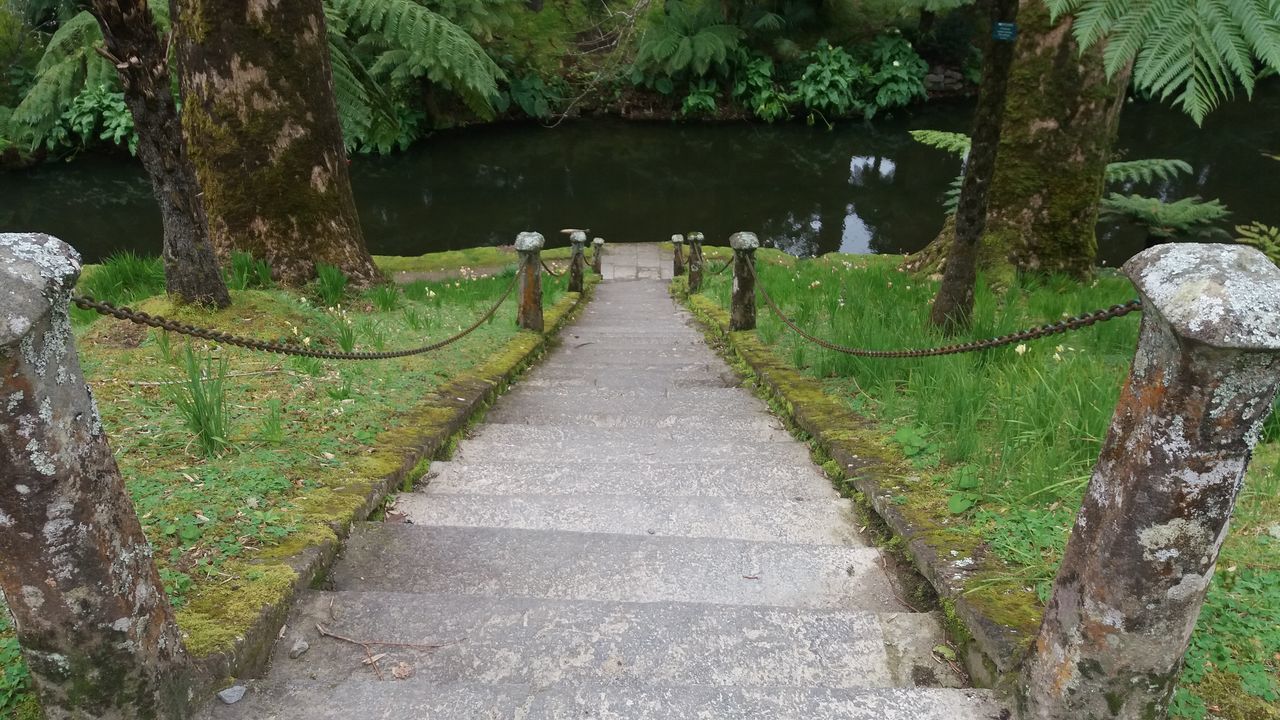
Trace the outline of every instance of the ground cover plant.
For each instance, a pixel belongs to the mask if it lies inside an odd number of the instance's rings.
[[[341,488],[362,478],[381,477],[395,468],[379,466],[373,448],[417,422],[414,415],[428,394],[492,356],[516,335],[514,295],[491,320],[460,342],[428,355],[371,362],[342,362],[287,358],[182,338],[104,318],[78,315],[74,322],[82,365],[98,404],[110,440],[190,648],[198,655],[214,651],[234,638],[237,623],[257,612],[254,598],[265,589],[292,581],[292,572],[279,561],[326,529],[320,519],[343,510]],[[271,288],[233,291],[233,306],[218,313],[173,307],[153,285],[108,284],[137,308],[237,334],[334,350],[410,349],[454,334],[481,316],[514,281],[514,265],[493,273],[344,293],[332,306],[321,303],[318,282],[300,291]],[[0,606],[0,717],[34,720],[38,715],[6,610]],[[112,260],[88,273],[83,286],[123,277],[137,258]],[[549,306],[564,295],[567,278],[543,277],[544,303]]]
[[[946,516],[957,548],[966,554],[979,547],[1003,560],[1003,573],[974,582],[966,591],[1005,594],[1036,622],[1050,586],[1133,355],[1139,320],[1134,314],[1070,334],[983,353],[914,360],[863,359],[839,354],[809,343],[785,328],[762,302],[758,312],[758,336],[783,360],[821,381],[829,394],[876,422],[910,460],[913,472],[899,483],[901,504]],[[1253,461],[1190,650],[1172,711],[1175,717],[1245,720],[1280,717],[1280,419],[1272,418]],[[922,347],[951,343],[928,326],[928,303],[936,291],[935,281],[897,271],[898,257],[837,255],[795,261],[774,251],[760,251],[759,277],[774,299],[807,331],[838,344],[879,349]],[[1130,282],[1106,270],[1088,285],[1065,279],[1024,279],[1000,296],[979,285],[972,329],[963,339],[998,335],[1127,301],[1135,295]],[[729,272],[709,278],[702,291],[727,309],[732,277]]]

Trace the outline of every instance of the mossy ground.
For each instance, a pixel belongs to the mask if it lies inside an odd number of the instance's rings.
[[[230,429],[227,446],[213,456],[205,455],[173,403],[173,394],[188,391],[182,363],[185,340],[106,318],[76,325],[81,362],[94,393],[119,464],[156,557],[189,650],[198,657],[227,650],[257,618],[265,603],[287,596],[298,575],[285,561],[303,549],[336,537],[334,529],[350,522],[378,484],[405,465],[421,436],[438,431],[442,442],[457,429],[460,403],[435,391],[473,385],[487,390],[542,341],[539,335],[516,330],[514,294],[490,321],[458,343],[429,354],[393,360],[352,362],[298,360],[195,341],[189,344],[197,356],[228,364],[224,393]],[[496,277],[413,283],[397,293],[394,309],[375,308],[372,292],[347,295],[340,308],[324,308],[311,293],[269,289],[233,291],[233,306],[218,312],[171,305],[162,295],[135,303],[148,312],[241,335],[337,350],[342,327],[354,333],[356,350],[400,349],[454,334],[486,310],[513,281],[508,270]],[[0,615],[0,717],[19,717],[32,702],[6,611]],[[548,327],[555,327],[567,278],[544,277],[544,305],[549,308]],[[451,258],[416,258],[440,269],[461,267],[463,252]]]
[[[756,333],[732,333],[732,345],[769,373],[776,393],[790,401],[786,409],[829,445],[869,454],[885,493],[868,501],[890,505],[945,560],[966,563],[959,600],[1026,639],[1035,631],[1071,525],[1131,360],[1139,322],[1133,315],[1066,336],[978,354],[923,360],[855,359],[810,344],[784,328],[761,303]],[[1173,710],[1175,717],[1280,718],[1280,513],[1280,423],[1273,421],[1252,463],[1191,648]],[[771,294],[804,329],[841,344],[879,349],[932,346],[949,342],[927,327],[927,305],[937,288],[934,282],[896,270],[900,258],[838,255],[796,261],[760,250],[757,271]],[[1063,278],[1017,281],[1001,296],[979,287],[973,338],[991,336],[1128,300],[1134,291],[1125,278],[1105,272],[1094,283],[1082,284]],[[689,304],[712,323],[725,325],[732,278],[729,273],[710,278]],[[869,427],[823,432],[834,405],[868,420]]]

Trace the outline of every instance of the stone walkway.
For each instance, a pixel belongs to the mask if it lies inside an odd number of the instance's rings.
[[[203,718],[242,720],[518,719],[675,720],[713,719],[986,720],[1004,711],[988,692],[954,688],[960,681],[930,653],[943,640],[936,615],[915,613],[900,604],[877,550],[860,538],[850,508],[761,401],[744,389],[666,294],[670,265],[654,245],[609,245],[603,262],[605,279],[579,320],[563,332],[559,347],[498,403],[450,462],[438,462],[416,492],[399,496],[395,507],[410,524],[366,523],[356,528],[326,590],[307,593],[295,608],[268,674],[235,706],[212,702]],[[376,644],[377,670],[360,646],[320,635],[317,623],[339,636]],[[310,650],[293,660],[289,652],[302,639]]]

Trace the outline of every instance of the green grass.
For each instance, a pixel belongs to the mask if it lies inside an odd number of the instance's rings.
[[[128,251],[109,256],[102,264],[85,266],[77,287],[78,291],[95,299],[123,305],[164,292],[165,286],[163,263],[159,257],[142,257]],[[97,318],[96,312],[73,307],[71,316],[81,325]]]
[[[1004,349],[940,358],[901,360],[856,358],[820,348],[791,333],[760,303],[757,334],[782,359],[821,381],[828,393],[881,424],[927,482],[911,483],[909,492],[927,493],[933,505],[1007,564],[1009,574],[1000,581],[1034,589],[1044,601],[1131,361],[1140,318],[1135,314],[1069,334]],[[1215,715],[1232,720],[1280,718],[1280,477],[1279,420],[1272,419],[1250,470],[1192,646],[1174,709],[1177,717],[1199,718]],[[927,309],[937,284],[896,270],[893,258],[837,255],[798,261],[761,250],[758,275],[775,300],[808,332],[840,344],[877,349],[925,347],[953,342],[928,326]],[[1124,302],[1136,295],[1128,279],[1106,272],[1086,286],[1064,279],[1023,280],[1001,297],[979,286],[972,330],[963,339],[994,336]],[[703,292],[728,307],[731,274],[708,279]]]
[[[468,270],[491,269],[514,265],[517,259],[515,248],[508,246],[496,246],[430,253],[419,256],[374,256],[375,264],[383,271],[390,274],[402,272],[461,272]],[[570,256],[570,248],[555,248],[542,251],[541,257],[549,262],[553,260],[567,260]]]
[[[194,378],[186,359],[187,339],[106,319],[76,327],[82,366],[94,393],[113,448],[184,632],[200,648],[206,624],[193,609],[207,592],[236,587],[250,598],[256,583],[277,582],[280,576],[252,563],[305,540],[318,524],[314,519],[355,478],[384,475],[393,468],[369,467],[371,453],[383,436],[409,426],[428,394],[494,356],[516,335],[514,294],[489,322],[458,343],[429,354],[387,361],[349,362],[291,359],[193,340]],[[131,302],[148,312],[244,335],[337,350],[344,317],[357,329],[354,350],[413,348],[456,333],[480,316],[514,280],[509,270],[495,277],[422,283],[416,294],[402,293],[395,310],[381,310],[371,301],[358,297],[338,310],[319,305],[309,293],[275,288],[232,292],[233,306],[219,312],[173,305],[161,295]],[[204,387],[220,362],[228,364],[220,396],[224,403],[223,429],[208,432],[226,438],[208,455],[170,394]],[[5,610],[0,610],[0,717],[25,719],[33,702]],[[564,295],[567,279],[544,277],[544,305],[548,307]],[[123,285],[119,291],[135,298],[145,291]],[[211,371],[195,358],[208,358],[216,367]]]

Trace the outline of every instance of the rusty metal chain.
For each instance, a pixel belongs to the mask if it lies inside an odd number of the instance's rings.
[[[730,257],[726,262],[726,263],[716,270],[710,271],[706,274],[709,276],[718,276],[726,270],[733,265],[734,258]]]
[[[259,340],[232,335],[221,331],[198,327],[106,302],[96,300],[89,296],[73,295],[70,301],[82,308],[95,311],[103,315],[188,336],[257,351],[332,360],[379,360],[406,357],[435,351],[464,338],[492,318],[498,309],[510,295],[517,283],[518,276],[507,288],[499,299],[474,323],[453,336],[429,345],[406,350],[375,352],[341,352],[313,349],[288,343]]]
[[[765,302],[784,325],[800,336],[824,348],[853,356],[875,358],[917,358],[943,356],[991,349],[1076,330],[1142,310],[1142,301],[1137,299],[1124,304],[1072,317],[1064,320],[995,337],[968,342],[930,348],[891,350],[873,350],[843,346],[815,337],[797,326],[791,318],[787,317],[765,289],[754,269],[754,263],[747,263],[756,282],[756,286]]]
[[[558,273],[549,266],[546,261],[540,259],[540,261],[544,270],[553,277],[560,277],[564,275],[565,270],[562,270]]]

